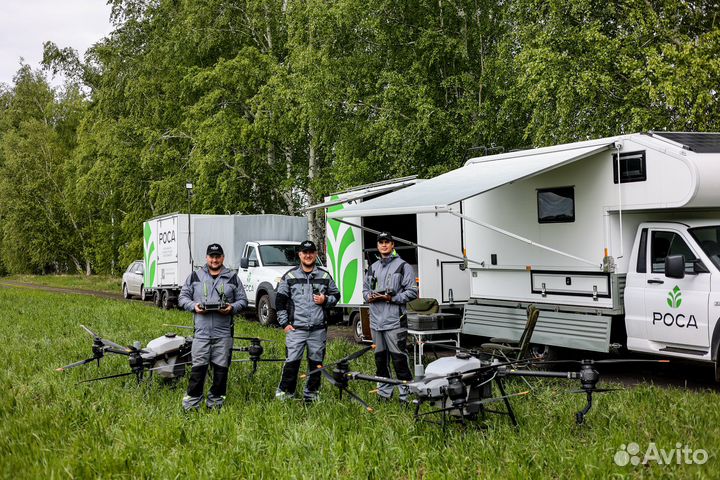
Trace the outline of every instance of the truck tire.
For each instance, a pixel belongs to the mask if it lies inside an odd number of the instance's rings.
[[[123,297],[126,300],[131,298],[131,296],[129,293],[127,286],[127,284],[123,283],[122,291]]]
[[[162,293],[161,305],[162,309],[167,310],[171,310],[174,306],[174,301],[172,297],[171,292],[168,290],[163,290]]]
[[[354,340],[358,343],[363,343],[364,341],[363,328],[361,319],[361,315],[357,312],[352,312],[350,322],[352,326],[353,336]]]
[[[143,284],[142,286],[141,284],[140,291],[140,300],[144,302],[148,300],[148,296],[146,291]]]
[[[154,290],[152,295],[152,299],[153,303],[156,307],[161,308],[162,304],[162,291],[160,290]]]
[[[257,317],[260,324],[267,327],[277,324],[277,314],[276,310],[271,307],[269,295],[267,294],[262,294],[257,302]]]

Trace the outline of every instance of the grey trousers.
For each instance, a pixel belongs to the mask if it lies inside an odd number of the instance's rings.
[[[229,367],[231,359],[231,349],[233,345],[233,339],[228,337],[210,339],[194,338],[191,351],[192,357],[192,368],[187,393],[183,400],[183,406],[184,410],[197,409],[202,404],[205,379],[210,366],[213,370],[213,383],[209,391],[206,404],[208,408],[220,408],[223,404],[226,392]]]
[[[402,327],[396,329],[379,331],[375,330],[371,330],[373,342],[376,346],[375,353],[377,376],[391,378],[390,365],[392,363],[396,376],[400,380],[405,380],[412,381],[413,377],[410,369],[408,356],[406,352],[407,332],[407,328]],[[378,383],[378,387],[379,395],[385,398],[391,398],[394,390],[394,384]],[[407,401],[409,392],[409,387],[403,385],[398,386],[399,396],[401,401]]]
[[[315,369],[323,362],[325,356],[327,336],[327,330],[323,328],[314,331],[294,330],[287,333],[286,340],[286,358],[278,391],[293,395],[297,385],[297,379],[303,354],[307,348],[308,371]],[[309,376],[304,391],[304,397],[308,400],[316,397],[321,383],[321,372],[318,371]]]

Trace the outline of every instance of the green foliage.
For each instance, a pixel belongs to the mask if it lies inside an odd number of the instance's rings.
[[[127,357],[107,356],[98,368],[93,364],[60,373],[54,368],[89,356],[91,339],[77,324],[82,323],[121,345],[147,341],[167,331],[163,323],[190,324],[190,313],[162,310],[136,302],[125,302],[4,288],[0,290],[0,305],[7,319],[0,324],[6,362],[0,376],[0,476],[9,478],[98,477],[208,478],[612,478],[713,477],[717,469],[717,444],[720,398],[717,393],[645,386],[598,396],[583,428],[574,425],[573,413],[584,404],[584,396],[565,393],[572,384],[565,381],[534,380],[532,394],[512,400],[522,426],[514,430],[505,416],[490,415],[487,430],[450,426],[444,431],[437,425],[414,422],[409,410],[396,405],[378,405],[368,383],[352,383],[352,390],[378,408],[372,415],[346,398],[339,400],[333,387],[323,382],[321,402],[308,408],[298,401],[276,402],[273,397],[280,373],[279,364],[262,364],[253,380],[248,380],[249,366],[238,362],[231,367],[226,407],[219,415],[206,412],[188,416],[181,413],[181,400],[188,383],[184,378],[176,387],[154,380],[138,385],[132,377],[78,385],[77,381],[128,371]],[[675,448],[676,443],[709,450],[709,461],[704,465],[615,466],[615,452],[632,441],[644,448],[651,442],[664,449]],[[235,333],[277,340],[265,345],[268,355],[283,355],[283,332],[238,319]],[[335,340],[328,345],[328,359],[338,359],[359,347]],[[365,372],[374,372],[372,356],[366,355],[352,365]],[[509,392],[527,389],[523,382],[509,382]]]
[[[43,59],[48,70],[65,73],[70,81],[63,91],[52,91],[41,75],[22,66],[12,87],[0,93],[0,166],[9,172],[3,193],[8,193],[5,211],[0,206],[0,256],[7,271],[78,270],[114,273],[142,254],[142,220],[187,208],[184,183],[192,179],[196,189],[191,209],[199,213],[301,213],[304,207],[346,187],[411,174],[430,177],[460,166],[468,156],[484,152],[481,146],[511,149],[560,143],[645,130],[720,131],[720,25],[718,0],[691,2],[660,0],[606,3],[593,0],[439,1],[212,0],[111,0],[114,31],[100,41],[82,58],[72,49],[45,42]],[[31,244],[42,250],[32,258],[21,258],[19,244]],[[14,169],[29,163],[32,180]],[[27,230],[18,232],[20,220],[29,222]]]

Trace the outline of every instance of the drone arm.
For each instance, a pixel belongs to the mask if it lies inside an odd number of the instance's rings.
[[[517,370],[505,369],[504,371],[500,370],[498,372],[499,375],[506,376],[538,377],[555,378],[560,378],[575,379],[579,378],[578,372],[566,372],[546,371],[524,370]]]
[[[129,350],[119,350],[115,348],[106,347],[105,350],[106,353],[111,353],[121,355],[130,356],[133,352]]]
[[[357,372],[349,372],[346,374],[350,379],[357,380],[363,380],[375,382],[385,383],[395,385],[405,385],[411,382],[408,381],[398,380],[397,379],[375,376],[367,375]]]

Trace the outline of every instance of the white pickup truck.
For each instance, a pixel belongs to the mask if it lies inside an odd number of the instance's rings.
[[[249,307],[256,309],[258,320],[262,325],[267,326],[273,325],[276,321],[275,298],[277,287],[283,274],[298,264],[298,252],[300,242],[282,241],[254,241],[246,243],[240,262],[240,267],[238,271],[238,276],[242,282],[248,298]]]

